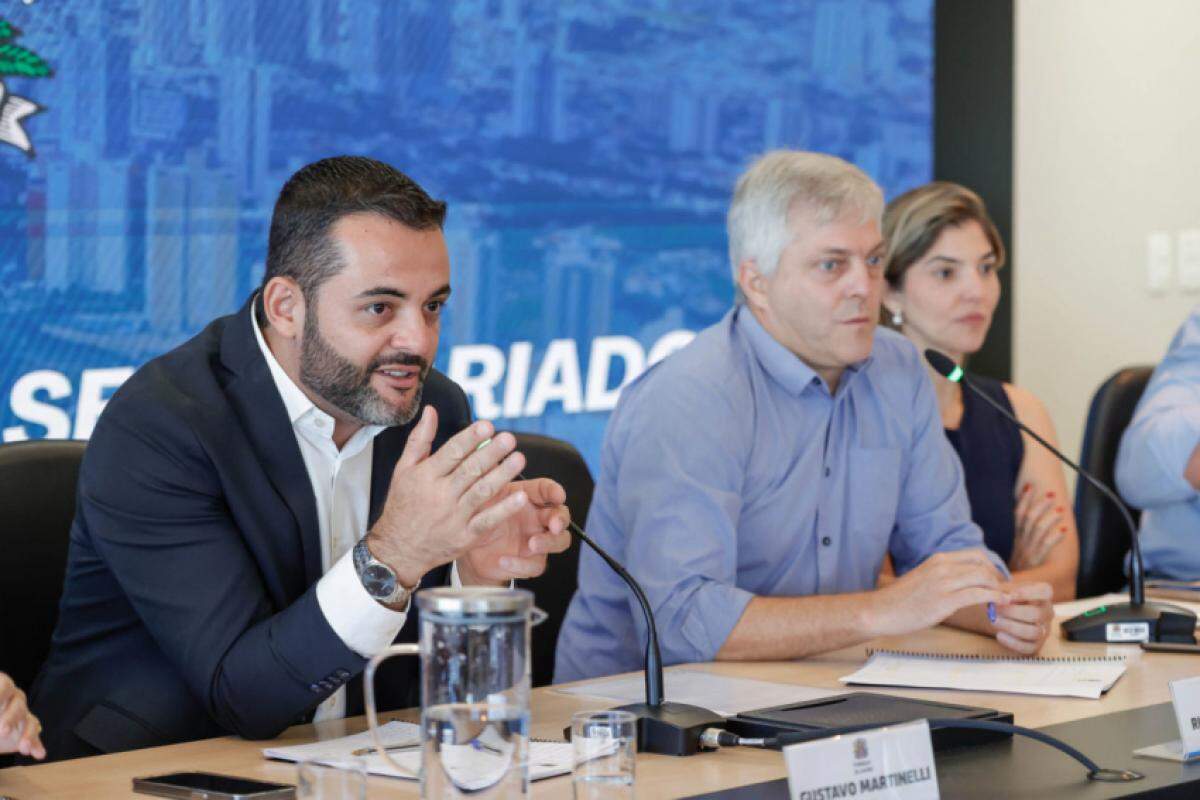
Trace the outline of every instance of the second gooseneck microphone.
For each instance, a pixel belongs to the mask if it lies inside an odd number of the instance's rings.
[[[647,638],[644,665],[646,702],[626,705],[617,709],[632,712],[637,719],[638,751],[678,756],[693,755],[701,751],[701,736],[707,728],[725,723],[725,717],[705,708],[665,700],[662,662],[656,624],[652,608],[641,586],[625,567],[587,535],[583,528],[572,520],[567,527],[572,535],[596,553],[629,587],[639,604],[647,624]],[[570,736],[569,726],[563,734]],[[529,479],[522,473],[521,480]]]
[[[1176,605],[1146,602],[1144,596],[1144,575],[1137,528],[1127,507],[1114,491],[1070,459],[1013,415],[998,402],[968,379],[961,367],[945,354],[932,349],[926,349],[924,355],[930,366],[940,375],[970,390],[1067,465],[1115,504],[1129,528],[1131,544],[1130,575],[1130,602],[1091,609],[1063,623],[1062,628],[1068,640],[1098,642],[1129,643],[1152,641],[1195,643],[1196,614]]]

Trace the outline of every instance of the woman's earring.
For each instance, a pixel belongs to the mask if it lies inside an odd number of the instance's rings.
[[[891,317],[891,321],[893,325],[898,328],[902,326],[903,322],[903,316],[901,310],[893,310]]]

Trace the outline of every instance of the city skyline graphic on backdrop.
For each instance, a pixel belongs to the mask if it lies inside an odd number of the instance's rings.
[[[335,154],[364,154],[393,164],[451,205],[446,225],[454,292],[444,320],[438,367],[472,377],[474,410],[508,428],[543,432],[575,442],[594,469],[614,389],[672,332],[699,330],[720,318],[733,302],[723,219],[735,177],[757,153],[783,146],[842,155],[862,167],[892,195],[930,179],[932,165],[932,0],[824,0],[820,2],[520,2],[516,0],[42,0],[0,4],[0,14],[54,70],[50,79],[4,78],[7,89],[44,107],[21,123],[37,149],[32,159],[14,147],[0,148],[0,426],[4,440],[89,434],[97,410],[130,370],[187,339],[214,317],[237,310],[261,279],[271,206],[284,179],[304,163]],[[590,375],[592,345],[605,337],[635,342],[640,354]],[[562,384],[595,382],[582,406]],[[550,356],[556,374],[538,375]]]

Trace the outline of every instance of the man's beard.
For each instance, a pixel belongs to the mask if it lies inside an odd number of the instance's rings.
[[[412,421],[419,412],[423,388],[430,366],[424,358],[415,354],[398,351],[377,358],[363,370],[337,352],[320,334],[315,305],[311,305],[304,326],[300,366],[300,380],[305,386],[328,403],[365,424],[387,426],[402,426]],[[383,365],[414,366],[420,368],[420,376],[410,401],[398,408],[384,400],[370,384],[371,376]]]

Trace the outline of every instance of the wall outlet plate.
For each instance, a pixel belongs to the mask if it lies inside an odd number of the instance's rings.
[[[1200,229],[1187,229],[1179,232],[1177,261],[1178,265],[1178,279],[1180,288],[1191,292],[1200,291]]]
[[[1173,265],[1171,254],[1171,235],[1167,232],[1161,231],[1150,233],[1147,240],[1147,287],[1153,293],[1160,294],[1166,292],[1170,285]]]

